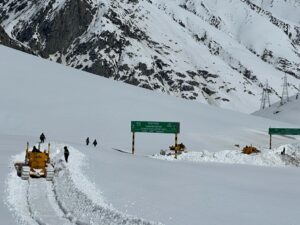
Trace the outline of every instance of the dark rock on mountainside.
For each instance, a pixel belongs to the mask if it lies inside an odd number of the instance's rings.
[[[237,18],[235,22],[240,23],[238,27],[242,30],[244,25],[241,21],[251,20],[250,14],[255,19],[263,20],[272,30],[275,26],[279,36],[284,36],[288,42],[286,48],[291,50],[288,55],[280,54],[272,49],[269,40],[264,41],[262,36],[259,40],[264,49],[256,49],[252,42],[248,45],[247,40],[241,40],[240,33],[235,31],[224,21],[234,18],[235,14],[234,10],[225,14],[218,14],[218,10],[211,10],[211,2],[207,0],[184,0],[176,5],[163,0],[109,0],[105,1],[85,0],[46,0],[42,1],[28,0],[0,0],[0,24],[4,29],[0,28],[0,43],[7,46],[36,54],[48,59],[79,69],[112,79],[117,80],[151,90],[155,90],[177,96],[228,108],[233,108],[248,112],[254,110],[259,104],[261,91],[266,78],[280,80],[282,74],[286,73],[296,81],[300,78],[299,60],[294,59],[300,59],[300,26],[285,19],[280,18],[249,0],[240,0],[235,2],[233,6],[239,4],[244,10],[247,18]],[[270,88],[270,94],[278,98],[282,88],[278,85]],[[213,7],[217,7],[220,2],[216,1]]]
[[[4,29],[0,26],[0,44],[22,51],[31,54],[35,54],[30,49],[24,46],[20,43],[19,42],[12,39],[8,36]]]
[[[35,14],[30,22],[31,23],[24,23],[24,26],[20,27],[19,29],[15,29],[13,33],[19,41],[24,42],[28,42],[28,45],[33,49],[39,52],[43,57],[47,57],[51,54],[55,54],[57,52],[66,53],[67,49],[72,43],[73,41],[85,32],[92,20],[92,8],[87,2],[79,0],[73,0],[67,2],[64,8],[51,19],[47,17],[52,9],[53,1],[42,10]],[[33,38],[36,31],[39,35],[39,39]]]

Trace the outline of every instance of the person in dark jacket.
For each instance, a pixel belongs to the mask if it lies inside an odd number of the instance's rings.
[[[32,152],[40,152],[40,150],[35,147],[37,146],[33,146]]]
[[[40,142],[43,143],[45,142],[46,138],[43,132],[40,136]]]
[[[87,147],[88,146],[90,141],[89,142],[89,137],[87,137],[86,142]]]
[[[95,146],[96,148],[97,144],[96,138],[93,142],[94,148]]]
[[[64,146],[64,153],[65,161],[68,162],[69,152],[69,151],[67,147],[68,146]]]

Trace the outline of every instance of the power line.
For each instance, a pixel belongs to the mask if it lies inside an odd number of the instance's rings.
[[[281,105],[285,104],[285,103],[289,102],[288,87],[287,76],[286,73],[283,79],[284,81],[283,86],[283,90],[281,100]]]
[[[265,86],[264,85],[262,94],[261,103],[261,109],[265,109],[266,107],[270,107],[271,103],[270,105],[270,92],[269,88],[268,81],[266,81]]]

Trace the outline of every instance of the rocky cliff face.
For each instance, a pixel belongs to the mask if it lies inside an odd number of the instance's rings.
[[[25,46],[24,46],[19,42],[9,37],[3,28],[0,25],[0,44],[22,51],[30,54],[34,54],[30,49]]]
[[[269,79],[271,100],[280,98],[283,73],[289,74],[291,92],[296,91],[300,76],[299,64],[300,54],[300,17],[299,12],[300,6],[298,1],[236,0],[238,1],[221,0],[88,0],[0,0],[0,23],[11,38],[23,44],[42,57],[96,74],[152,90],[156,90],[180,97],[245,112],[251,112],[259,107],[263,83]]]

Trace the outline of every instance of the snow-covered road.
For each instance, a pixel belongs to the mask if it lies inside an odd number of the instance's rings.
[[[42,178],[38,179],[30,178],[29,181],[25,181],[18,177],[13,167],[7,179],[8,204],[10,205],[21,224],[54,225],[67,225],[71,224],[84,225],[94,224],[113,225],[117,224],[132,225],[142,225],[161,224],[143,220],[123,213],[116,210],[111,206],[105,203],[99,191],[94,186],[85,176],[82,172],[81,168],[84,162],[85,157],[81,152],[70,146],[68,147],[72,153],[72,161],[68,165],[61,159],[63,158],[62,151],[64,144],[54,144],[51,148],[55,150],[51,153],[55,167],[55,177],[52,183]],[[23,159],[25,152],[13,157],[13,161],[19,161]]]
[[[56,200],[57,195],[56,197],[53,187],[52,183],[47,181],[44,179],[30,179],[28,182],[28,190],[27,194],[28,202],[28,207],[32,217],[39,225],[56,225],[58,224],[63,225],[67,225],[72,224],[66,217]]]

